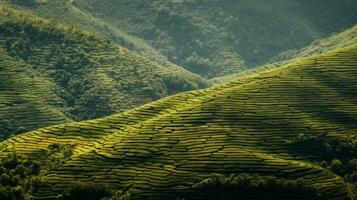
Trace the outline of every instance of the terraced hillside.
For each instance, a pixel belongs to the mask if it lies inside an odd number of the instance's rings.
[[[55,86],[52,81],[44,78],[35,73],[30,67],[21,61],[7,55],[0,48],[0,131],[0,138],[7,137],[11,134],[30,131],[39,128],[62,123],[70,121],[66,114],[65,115],[62,109],[61,100],[55,93]]]
[[[73,27],[50,22],[34,16],[26,12],[12,9],[2,6],[0,10],[0,46],[9,59],[18,61],[24,69],[35,76],[40,76],[42,79],[32,79],[36,81],[46,80],[46,82],[33,84],[53,85],[47,90],[52,92],[55,100],[60,99],[61,107],[68,118],[76,120],[91,119],[123,111],[147,103],[165,96],[179,92],[206,87],[206,81],[200,77],[175,66],[164,67],[150,60],[131,52],[125,48],[115,45],[108,40],[99,38],[95,35]],[[19,75],[8,76],[11,71],[4,72],[8,78],[14,78]],[[26,128],[38,125],[25,123],[23,126]],[[12,68],[16,74],[16,68],[7,63],[6,68]],[[2,87],[15,87],[15,85],[5,85]],[[33,88],[35,93],[43,91]],[[24,115],[23,119],[29,117]],[[13,108],[14,111],[20,108]],[[9,107],[7,111],[13,109]],[[12,121],[16,118],[7,120]]]
[[[131,193],[133,199],[174,199],[178,198],[195,199],[209,199],[234,199],[238,196],[242,197],[242,193],[236,194],[232,191],[241,191],[250,199],[262,199],[271,194],[254,193],[266,188],[262,183],[255,185],[256,190],[238,182],[234,185],[235,179],[227,177],[227,181],[220,182],[215,176],[241,175],[241,173],[256,174],[260,177],[274,176],[286,182],[293,181],[298,182],[300,187],[312,187],[315,192],[311,196],[303,197],[303,193],[286,192],[272,197],[276,199],[348,199],[349,188],[341,177],[317,164],[323,160],[330,162],[330,155],[314,148],[310,143],[293,143],[298,139],[312,137],[323,137],[335,143],[346,141],[356,144],[357,130],[356,116],[357,112],[357,44],[336,51],[302,60],[286,66],[243,77],[227,84],[216,86],[209,89],[184,93],[162,99],[120,114],[100,119],[74,123],[69,123],[29,132],[7,140],[1,143],[1,152],[15,152],[35,158],[54,145],[74,145],[74,153],[68,160],[44,173],[45,177],[38,191],[33,193],[35,199],[51,199],[62,193],[72,182],[79,181],[102,184]],[[353,152],[336,158],[349,160],[357,158]],[[253,191],[247,194],[243,191]]]

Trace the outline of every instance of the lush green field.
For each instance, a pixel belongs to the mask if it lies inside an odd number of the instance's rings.
[[[21,11],[2,6],[0,10],[0,54],[1,58],[0,101],[1,108],[0,117],[1,135],[9,133],[18,133],[20,129],[29,130],[47,125],[51,125],[68,120],[80,120],[96,118],[124,111],[174,93],[202,88],[208,85],[207,80],[176,66],[165,67],[113,43],[107,39],[103,39],[93,34],[74,27],[43,20],[25,11]]]
[[[46,168],[40,174],[44,176],[40,182],[37,190],[31,192],[35,199],[54,199],[73,183],[78,181],[94,183],[123,191],[134,199],[222,199],[245,197],[249,199],[269,197],[276,199],[346,199],[353,194],[352,190],[357,170],[355,163],[357,149],[356,145],[357,85],[357,46],[353,45],[338,50],[298,61],[285,66],[242,77],[231,82],[204,90],[188,92],[165,98],[120,114],[94,120],[65,124],[37,130],[14,137],[1,143],[1,152],[16,152],[21,155],[44,162],[52,160],[57,154],[47,153],[70,144],[74,154],[70,154],[58,164]],[[257,191],[268,191],[263,193]]]

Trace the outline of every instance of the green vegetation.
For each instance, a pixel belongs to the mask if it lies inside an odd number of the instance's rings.
[[[251,69],[235,74],[227,76],[218,77],[210,80],[213,84],[227,82],[238,78],[243,76],[260,72],[269,69],[280,67],[288,64],[293,63],[301,59],[302,59],[330,51],[352,45],[357,43],[357,26],[353,26],[353,27],[343,31],[343,32],[337,34],[333,34],[329,37],[324,39],[320,39],[313,42],[308,46],[301,49],[290,49],[286,51],[281,53],[273,58],[266,64],[262,66]]]
[[[263,176],[245,174],[225,176],[217,174],[209,178],[203,180],[199,183],[193,186],[193,191],[188,195],[187,199],[205,199],[209,200],[224,199],[238,199],[242,197],[246,199],[310,199],[316,199],[317,195],[314,187],[303,182],[303,180],[296,180],[290,181],[273,177],[261,177]]]
[[[61,199],[68,200],[79,200],[83,199],[88,200],[99,200],[112,195],[112,191],[108,188],[102,185],[85,184],[81,183],[76,183],[78,184],[75,184],[66,191],[64,193]]]
[[[324,167],[345,178],[346,182],[350,182],[357,185],[357,161],[356,157],[357,153],[357,141],[355,136],[348,138],[331,138],[324,136],[320,135],[306,136],[304,134],[300,134],[298,137],[293,140],[287,142],[288,147],[294,152],[300,154],[310,155],[315,157],[321,160],[320,165]],[[301,152],[297,152],[296,149],[305,149]]]
[[[356,13],[357,5],[356,1],[343,0],[339,1],[329,0],[306,1],[294,0],[270,0],[266,1],[254,0],[179,0],[175,1],[159,0],[126,1],[108,0],[76,0],[76,7],[89,13],[116,28],[123,30],[129,34],[140,38],[156,49],[170,61],[191,71],[207,77],[216,77],[242,71],[247,67],[257,66],[265,63],[278,54],[291,48],[301,48],[314,40],[349,27],[357,23],[357,17]]]
[[[317,0],[313,1],[288,0],[270,0],[266,1],[254,0],[172,0],[144,0],[140,1],[124,0],[78,0],[74,2],[67,0],[38,0],[34,7],[21,4],[16,5],[30,10],[43,17],[62,22],[76,25],[109,38],[123,46],[155,61],[165,66],[179,65],[190,71],[209,78],[239,73],[247,69],[267,63],[289,49],[300,49],[313,41],[327,36],[332,33],[340,31],[356,24],[357,14],[356,16],[357,2],[349,0]],[[8,0],[0,0],[2,2],[12,3]]]
[[[122,191],[121,190],[117,191],[113,190],[106,186],[97,184],[85,183],[77,182],[72,185],[65,190],[63,194],[58,196],[57,199],[68,200],[129,200],[130,198],[130,194]]]
[[[32,15],[24,11],[16,10],[1,6],[0,11],[0,54],[3,58],[1,68],[7,70],[1,70],[0,89],[1,101],[0,106],[1,134],[5,136],[67,121],[89,119],[96,118],[127,110],[136,106],[156,100],[162,97],[184,91],[202,88],[207,86],[207,82],[203,79],[176,66],[165,67],[111,43],[108,39],[103,39],[92,34],[73,27],[47,21]]]
[[[0,199],[5,200],[23,200],[25,197],[25,193],[31,191],[37,191],[39,184],[39,180],[37,177],[40,172],[40,163],[23,158],[15,153],[12,153],[3,158],[0,161]]]
[[[354,26],[340,33],[334,34],[327,38],[314,41],[308,46],[298,50],[296,49],[291,49],[287,51],[280,54],[272,59],[271,62],[276,62],[290,60],[295,60],[304,58],[323,53],[336,49],[348,46],[357,43],[357,25]]]
[[[66,122],[71,120],[63,112],[63,103],[59,97],[56,94],[55,84],[50,80],[38,74],[28,65],[20,59],[8,56],[0,47],[0,140],[4,139],[14,134],[18,134],[39,128]]]
[[[55,166],[43,171],[46,178],[40,185],[38,191],[30,193],[35,199],[44,198],[55,198],[77,182],[99,184],[130,193],[133,199],[167,199],[184,198],[191,192],[198,196],[205,194],[196,186],[203,181],[212,178],[212,174],[217,174],[226,180],[230,174],[234,174],[239,184],[243,179],[238,177],[243,174],[249,174],[248,181],[244,182],[251,190],[278,188],[295,195],[292,191],[298,192],[300,196],[316,199],[347,199],[355,193],[350,190],[354,187],[355,156],[350,150],[336,151],[356,137],[356,125],[357,81],[357,45],[352,45],[338,50],[298,61],[285,66],[242,77],[226,84],[218,85],[208,89],[177,94],[116,115],[94,120],[64,124],[41,129],[16,136],[0,143],[1,152],[11,152],[15,150],[18,154],[34,157],[45,150],[67,145],[73,146],[71,155]],[[323,140],[322,147],[326,141],[331,146],[331,162],[304,145],[313,136]],[[278,192],[272,192],[272,196],[284,199],[292,198]],[[52,159],[50,154],[45,154],[41,161],[48,164]],[[348,179],[341,178],[345,169],[350,170]],[[344,157],[337,152],[350,152],[346,158],[350,157],[346,163]],[[236,183],[232,182],[231,186],[236,188]],[[254,198],[260,198],[258,193]]]
[[[0,113],[0,199],[9,200],[41,199],[78,200],[178,199],[183,200],[226,199],[299,199],[330,200],[353,199],[357,197],[357,50],[357,26],[322,40],[320,38],[355,24],[357,3],[349,0],[319,0],[315,1],[279,0],[260,1],[256,0],[223,1],[197,0],[151,0],[129,1],[103,0],[0,0]],[[207,89],[197,90],[211,85],[206,79],[228,74],[234,75],[212,79],[212,83],[226,82]],[[299,49],[314,40],[310,46]],[[246,70],[264,63],[253,70]]]
[[[0,2],[8,3],[10,5],[14,5],[18,8],[25,8],[26,10],[30,10],[40,16],[46,19],[51,19],[49,20],[73,25],[78,26],[94,33],[95,33],[101,37],[106,37],[111,39],[115,42],[129,49],[163,65],[164,66],[171,67],[175,66],[167,60],[167,58],[160,53],[155,49],[149,45],[143,40],[134,36],[130,35],[94,16],[90,13],[80,9],[75,6],[76,4],[70,3],[72,2],[68,0],[64,0],[38,1],[34,6],[30,6],[22,4],[15,4],[6,0],[0,0]]]

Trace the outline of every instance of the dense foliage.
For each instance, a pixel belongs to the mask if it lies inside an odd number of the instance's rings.
[[[301,180],[286,180],[271,176],[263,176],[243,174],[227,176],[216,174],[194,185],[192,193],[186,199],[210,199],[214,200],[219,199],[257,199],[312,199],[316,198],[317,194],[313,186],[308,185]]]
[[[357,184],[357,161],[356,157],[357,153],[357,140],[352,138],[338,138],[328,137],[324,135],[310,136],[305,136],[304,134],[300,134],[296,139],[288,142],[288,148],[291,150],[304,155],[311,155],[322,163],[319,164],[324,167],[345,178],[349,182]]]
[[[120,190],[116,190],[112,189],[107,186],[102,184],[88,183],[76,182],[68,187],[63,193],[64,194],[59,195],[57,199],[62,200],[130,200],[130,193]]]
[[[207,77],[215,77],[240,72],[248,67],[253,67],[265,63],[286,50],[300,48],[319,38],[325,37],[330,34],[348,28],[356,23],[356,2],[348,0],[336,1],[332,0],[326,1],[269,0],[270,1],[246,0],[232,1],[188,0],[167,1],[159,0],[128,1],[98,0],[76,0],[74,4],[66,0],[53,0],[51,1],[38,1],[36,7],[25,6],[42,16],[66,23],[75,24],[110,38],[120,44],[160,63],[166,65],[177,64],[191,71]]]
[[[39,181],[38,176],[40,172],[40,163],[36,161],[32,161],[29,159],[24,158],[20,156],[15,153],[11,153],[7,157],[0,159],[0,199],[5,200],[23,200],[25,197],[25,193],[31,191],[36,191],[39,185]]]
[[[105,0],[77,0],[76,7],[94,14],[95,17],[102,19],[109,24],[121,29],[130,34],[143,39],[171,61],[199,74],[209,77],[213,77],[240,71],[246,66],[254,66],[265,63],[280,52],[293,48],[301,48],[315,39],[354,25],[357,21],[356,8],[357,10],[357,2],[348,0],[337,1],[331,0],[306,1],[292,0],[271,0],[267,1],[253,0],[220,0],[216,1],[206,0],[180,0],[174,1],[158,0],[128,1]]]

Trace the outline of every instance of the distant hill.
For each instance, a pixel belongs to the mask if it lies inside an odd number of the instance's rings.
[[[344,31],[343,32],[334,34],[324,39],[317,40],[313,42],[309,45],[301,49],[291,49],[287,51],[280,54],[272,59],[271,62],[275,62],[288,60],[295,59],[299,59],[303,58],[308,57],[326,52],[339,48],[351,45],[352,44],[357,44],[357,25],[354,26]]]
[[[6,95],[10,87],[21,87],[14,83],[19,81],[25,88],[18,88],[19,92],[27,90],[36,95],[46,104],[52,105],[55,110],[63,110],[62,117],[74,120],[92,119],[124,111],[142,104],[147,103],[165,96],[185,91],[207,87],[207,80],[175,66],[165,67],[113,43],[107,39],[103,39],[95,35],[72,26],[63,25],[44,20],[22,10],[17,10],[2,6],[0,10],[0,46],[5,65],[0,67],[12,69],[14,71],[0,71],[7,78],[1,79],[1,85],[5,88],[2,95]],[[21,104],[10,104],[8,99],[4,99],[2,106],[7,105],[12,107],[1,108],[7,112],[14,111],[21,108]],[[30,79],[34,86],[18,80],[19,70],[26,76],[40,77]],[[34,120],[31,125],[27,122],[22,125],[27,131],[29,127],[38,127],[42,120],[38,120],[39,125]],[[15,118],[7,118],[6,116],[14,116],[9,112],[4,118],[8,121],[19,121]],[[22,98],[16,95],[16,90],[11,89],[13,94],[12,98]],[[23,115],[24,120],[32,120],[29,116]],[[42,99],[42,92],[46,88],[46,96]],[[1,127],[8,126],[3,121]],[[46,112],[44,109],[38,112]],[[54,120],[51,124],[57,123]],[[12,129],[5,127],[5,130]],[[53,106],[51,102],[56,102]]]
[[[353,171],[345,172],[347,163],[353,163],[357,150],[356,142],[357,124],[357,44],[295,62],[285,66],[242,77],[226,84],[216,86],[209,89],[184,93],[162,99],[123,113],[95,120],[59,125],[23,134],[0,143],[1,152],[11,152],[15,150],[18,154],[45,160],[55,160],[56,154],[50,154],[47,158],[43,152],[68,144],[73,147],[73,154],[66,160],[43,172],[44,178],[40,183],[38,190],[33,192],[34,199],[53,199],[63,192],[70,184],[79,181],[108,186],[130,193],[133,199],[235,199],[239,198],[254,199],[348,199],[348,195],[353,195],[345,181]]]
[[[168,61],[166,57],[162,55],[155,49],[149,45],[143,40],[139,38],[127,34],[121,30],[112,26],[112,25],[94,16],[90,13],[80,9],[75,6],[75,4],[68,0],[56,0],[46,1],[40,0],[32,1],[32,3],[25,3],[29,0],[19,0],[15,1],[5,0],[0,0],[0,2],[6,3],[8,5],[16,6],[16,8],[22,8],[31,11],[37,15],[50,20],[73,25],[78,26],[91,32],[103,36],[110,38],[117,43],[129,49],[153,60],[161,64],[168,65],[174,65]]]
[[[291,49],[286,51],[271,59],[268,63],[258,67],[235,74],[219,77],[209,80],[214,84],[226,82],[233,80],[244,75],[257,73],[264,70],[281,66],[298,61],[298,60],[302,59],[323,53],[340,48],[355,44],[357,44],[357,25],[354,26],[339,33],[332,34],[332,35],[326,38],[317,40],[313,42],[309,45],[303,48],[299,49]]]
[[[325,38],[332,33],[341,31],[357,23],[357,2],[348,0],[318,0],[312,1],[302,0],[268,0],[264,1],[256,0],[174,0],[144,0],[140,1],[124,0],[50,0],[32,0],[33,4],[29,4],[27,0],[0,0],[29,9],[45,18],[78,25],[86,29],[108,37],[120,44],[165,66],[175,64],[183,67],[199,75],[211,78],[238,73],[251,68],[265,64],[281,53],[291,49],[300,49],[317,39]]]
[[[304,47],[316,39],[325,37],[332,33],[348,28],[357,23],[357,5],[356,1],[344,0],[339,1],[331,0],[318,0],[312,1],[302,0],[269,0],[265,1],[257,0],[184,0],[173,1],[163,0],[144,0],[140,1],[124,0],[76,0],[74,5],[80,9],[86,11],[119,29],[129,34],[144,40],[172,62],[184,67],[191,71],[210,78],[239,72],[247,68],[262,65],[278,54],[289,49]]]

